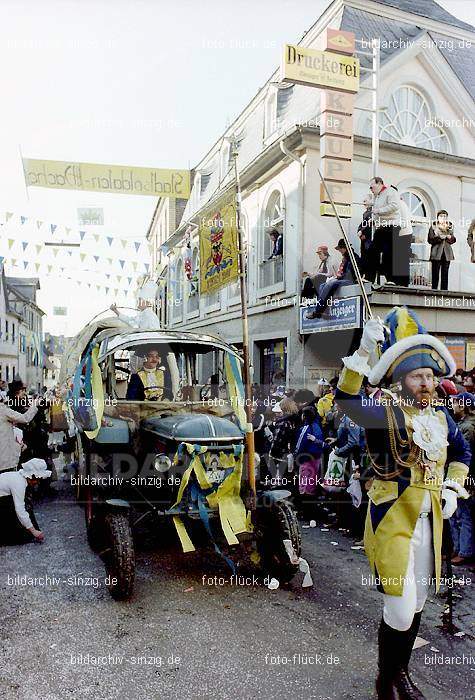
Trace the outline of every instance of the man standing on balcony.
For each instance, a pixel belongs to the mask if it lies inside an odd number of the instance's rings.
[[[380,261],[379,270],[385,277],[387,285],[404,284],[404,279],[401,279],[395,266],[395,260],[401,227],[401,221],[399,195],[395,188],[386,186],[381,177],[374,177],[370,182],[370,189],[373,195],[373,215],[374,233],[373,242],[375,254]]]
[[[432,268],[432,289],[437,289],[439,285],[439,276],[440,278],[440,290],[448,290],[448,279],[450,263],[454,258],[452,246],[456,241],[453,231],[453,225],[448,219],[448,213],[445,209],[437,212],[437,220],[433,222],[428,233],[428,242],[431,246],[431,252],[430,257]]]
[[[271,254],[268,259],[272,259],[278,257],[282,257],[283,253],[283,235],[276,229],[272,229],[269,234],[271,240],[272,246],[272,250]]]

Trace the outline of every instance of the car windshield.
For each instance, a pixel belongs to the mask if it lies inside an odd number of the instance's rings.
[[[109,355],[102,363],[103,378],[107,395],[120,401],[156,401],[198,403],[210,405],[212,400],[217,403],[229,400],[224,369],[224,351],[220,348],[204,345],[169,343],[142,344],[119,349]]]

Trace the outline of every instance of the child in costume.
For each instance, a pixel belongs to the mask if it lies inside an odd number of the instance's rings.
[[[469,446],[445,407],[435,403],[436,377],[453,375],[456,369],[453,358],[442,342],[427,333],[413,313],[406,308],[394,308],[386,320],[390,336],[385,338],[385,328],[380,320],[371,319],[365,325],[359,349],[352,356],[343,358],[344,367],[336,390],[336,399],[344,412],[365,428],[368,454],[376,476],[370,490],[364,540],[366,553],[375,579],[384,596],[383,615],[379,630],[379,672],[376,684],[378,700],[412,700],[425,698],[409,676],[408,666],[431,581],[438,590],[441,570],[442,521],[451,517],[457,508],[457,497],[468,497],[464,485],[471,459]],[[383,389],[376,400],[360,395],[360,389],[365,375],[371,385],[397,385],[396,392]],[[368,362],[379,342],[383,342],[383,353],[371,370]]]

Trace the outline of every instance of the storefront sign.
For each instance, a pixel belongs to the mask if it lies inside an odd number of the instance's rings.
[[[360,68],[358,59],[352,56],[342,55],[328,51],[321,51],[290,44],[285,44],[282,65],[282,80],[287,80],[296,83],[317,87],[334,89],[343,92],[356,93],[359,89]]]
[[[190,172],[186,170],[162,169],[86,163],[28,159],[23,159],[23,165],[26,187],[30,186],[66,190],[77,190],[119,194],[177,198],[188,198],[190,193]]]
[[[314,307],[300,307],[300,334],[306,334],[342,330],[349,330],[361,327],[362,318],[361,309],[361,297],[357,296],[340,299],[333,299],[331,304],[321,318],[310,319],[306,317],[311,313]]]
[[[200,290],[202,294],[212,293],[234,281],[238,278],[238,242],[234,194],[220,200],[212,209],[207,209],[201,218],[199,228],[200,254]]]
[[[475,342],[466,342],[466,350],[465,369],[470,370],[475,367]]]
[[[327,206],[329,200],[328,189],[335,202],[343,206],[342,213],[337,213],[344,218],[351,218],[352,189],[351,184],[352,176],[354,95],[342,90],[323,90],[321,100],[320,132],[321,136],[320,142],[321,168],[322,174],[327,183],[326,189],[322,187],[320,199],[322,203],[321,216],[335,216],[333,208]],[[341,59],[346,58],[355,51],[355,37],[352,33],[329,29],[326,34],[326,48]],[[358,92],[359,86],[352,92]]]

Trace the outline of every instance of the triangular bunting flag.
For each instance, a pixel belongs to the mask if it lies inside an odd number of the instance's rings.
[[[148,263],[145,263],[145,269],[148,274],[150,266]]]
[[[91,287],[91,283],[88,282],[87,285],[89,289]]]
[[[137,253],[140,248],[141,244],[140,242],[134,242],[135,250]]]
[[[107,274],[105,275],[107,279],[110,279],[111,275],[109,273],[105,273]]]
[[[17,259],[11,259],[11,265],[14,267],[16,267],[17,261]]]
[[[137,262],[134,262],[132,263],[134,271],[138,270],[137,269]]]
[[[40,264],[39,263],[35,263],[35,268],[37,273],[38,272],[40,268]]]
[[[42,248],[42,245],[40,244],[36,244],[35,249],[36,247],[36,253],[39,254]]]
[[[109,291],[109,287],[105,287],[106,295]]]
[[[40,229],[44,222],[40,220],[37,220],[36,223],[38,229]]]
[[[58,249],[56,247],[55,249],[54,247],[53,252],[54,257],[56,257],[58,253]]]
[[[119,262],[121,266],[122,270],[123,269],[125,264],[125,260],[119,260]]]
[[[23,251],[25,251],[28,245],[28,242],[26,241],[22,241],[22,245]]]
[[[98,291],[100,290],[100,285],[96,285],[97,292]]]
[[[95,255],[93,256],[96,262],[96,264],[99,260],[99,256]]]
[[[74,251],[68,251],[69,256],[72,256],[72,252]]]
[[[50,224],[51,235],[52,233],[53,235],[55,231],[57,227],[58,226],[54,224]]]
[[[112,245],[113,239],[112,237],[107,237],[107,241],[108,241],[110,247]]]
[[[6,212],[5,217],[6,222],[8,222],[13,216],[13,212]]]
[[[120,284],[122,277],[121,275],[120,275],[117,276],[117,280]]]
[[[27,217],[21,216],[20,215],[20,220],[22,225],[25,224],[28,219]]]
[[[48,273],[51,273],[52,269],[52,265],[47,265]]]
[[[66,236],[67,234],[68,236],[71,231],[71,228],[67,227],[65,227]]]
[[[81,262],[85,262],[84,261],[86,257],[86,254],[82,253],[80,253],[80,256]]]
[[[132,281],[132,277],[127,277],[128,284],[130,285]]]
[[[127,298],[128,293],[127,289],[126,291],[125,289],[124,294]]]
[[[127,240],[125,239],[121,239],[121,243],[124,249],[126,248],[127,244]]]
[[[100,237],[99,238],[99,234],[94,234],[94,238],[96,242],[98,242]]]
[[[15,239],[8,239],[8,248],[11,249],[15,241],[13,240]]]
[[[113,260],[112,258],[108,258],[108,262],[110,266],[111,264],[112,266]]]
[[[83,240],[86,234],[86,231],[79,231],[81,241]]]
[[[23,263],[24,265],[24,269],[26,270],[28,266],[29,262],[28,261],[24,261]]]

